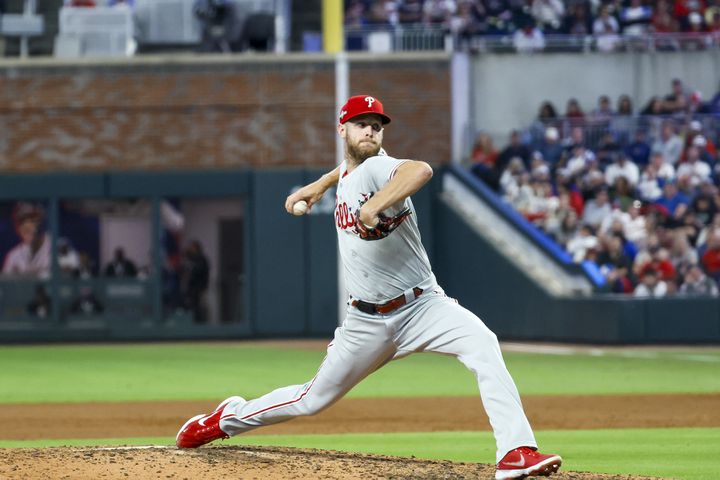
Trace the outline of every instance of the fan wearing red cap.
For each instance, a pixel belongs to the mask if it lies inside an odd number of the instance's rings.
[[[475,375],[481,388],[484,405],[494,431],[497,447],[496,480],[525,478],[530,475],[547,475],[558,470],[562,461],[559,456],[540,454],[516,388],[505,365],[496,337],[477,316],[444,294],[434,275],[420,236],[416,213],[411,196],[426,184],[433,175],[432,168],[423,161],[397,159],[387,155],[378,155],[383,143],[384,128],[390,121],[381,102],[371,94],[350,97],[339,113],[337,131],[344,143],[344,159],[338,167],[287,197],[285,207],[290,214],[296,202],[305,201],[311,207],[332,187],[336,187],[334,219],[348,297],[345,321],[328,347],[326,357],[314,378],[300,385],[284,387],[252,400],[236,396],[225,399],[214,412],[193,417],[182,426],[176,440],[178,447],[189,448],[297,417],[316,414],[334,403],[380,366],[414,352],[434,352],[454,355]]]

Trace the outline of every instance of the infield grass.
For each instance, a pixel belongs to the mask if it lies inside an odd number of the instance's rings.
[[[0,403],[24,403],[165,400],[213,400],[235,394],[253,398],[280,386],[303,383],[313,376],[324,355],[321,351],[242,344],[187,344],[0,347]],[[703,393],[720,392],[720,350],[658,352],[642,350],[637,352],[619,352],[576,354],[571,356],[524,353],[505,353],[506,363],[523,395],[549,394]],[[471,373],[453,358],[439,355],[418,354],[388,365],[368,378],[350,392],[349,397],[477,396],[477,384]]]
[[[564,460],[564,470],[583,471],[617,474],[630,474],[689,480],[717,480],[717,447],[720,443],[720,429],[675,428],[668,429],[579,430],[571,431],[537,431],[536,435],[543,451],[561,454]],[[226,443],[233,445],[265,445],[323,449],[397,456],[485,463],[495,463],[494,440],[490,432],[432,432],[424,433],[353,434],[327,435],[290,435],[286,436],[264,435],[247,435],[235,437]],[[173,445],[174,438],[138,438],[131,439],[56,440],[36,441],[0,441],[0,448],[65,446],[136,445]]]

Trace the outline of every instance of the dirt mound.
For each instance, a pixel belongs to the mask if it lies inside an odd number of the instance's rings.
[[[489,465],[436,461],[302,449],[266,447],[220,446],[189,450],[180,450],[173,447],[54,448],[38,449],[0,449],[0,478],[9,480],[58,479],[86,480],[115,479],[153,480],[158,479],[191,480],[203,478],[223,478],[269,480],[282,479],[414,479],[494,479],[494,467]],[[560,472],[550,478],[558,480],[642,480],[649,477],[607,475],[594,473]]]

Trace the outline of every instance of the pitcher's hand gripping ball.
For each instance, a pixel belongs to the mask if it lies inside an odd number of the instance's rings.
[[[297,216],[300,216],[306,214],[308,210],[308,205],[306,201],[302,200],[297,202],[293,205],[293,214]]]

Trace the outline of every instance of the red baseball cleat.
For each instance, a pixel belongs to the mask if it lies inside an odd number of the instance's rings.
[[[197,415],[189,419],[181,428],[176,437],[176,445],[180,448],[196,448],[218,439],[226,439],[230,436],[222,430],[219,425],[225,407],[232,402],[242,402],[246,401],[242,397],[234,396],[225,400],[210,414],[203,414]]]
[[[542,454],[529,447],[520,447],[507,453],[497,465],[495,478],[496,480],[515,479],[523,479],[529,476],[549,476],[553,473],[557,472],[562,462],[562,458],[558,455],[548,455]]]

